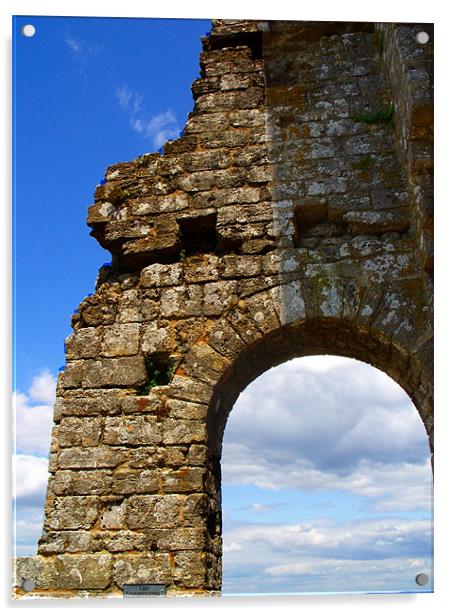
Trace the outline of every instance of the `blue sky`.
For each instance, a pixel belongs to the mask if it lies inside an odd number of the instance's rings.
[[[29,384],[39,365],[55,372],[64,362],[63,340],[70,332],[70,316],[85,295],[93,292],[97,269],[111,258],[89,235],[90,230],[86,225],[87,206],[93,202],[93,193],[109,164],[132,159],[161,147],[161,136],[175,137],[182,129],[187,115],[192,108],[191,84],[199,75],[200,37],[210,29],[209,20],[150,20],[40,17],[18,17],[14,25],[15,38],[15,170],[15,356],[16,362],[15,387],[24,390]],[[30,21],[37,27],[35,37],[27,38],[20,34],[21,27]]]
[[[56,373],[64,361],[63,340],[70,332],[70,315],[86,295],[93,292],[98,268],[111,257],[90,236],[85,220],[93,192],[108,165],[158,149],[166,139],[176,139],[192,106],[190,86],[199,73],[200,37],[211,28],[207,20],[159,20],[23,17],[15,20],[15,181],[14,224],[15,238],[14,337],[17,463],[17,553],[32,554],[42,526],[42,507],[47,478],[47,459]],[[226,428],[223,459],[224,555],[224,592],[311,592],[341,590],[417,590],[413,577],[422,570],[431,575],[431,479],[426,438],[419,416],[405,394],[383,374],[363,364],[330,358],[297,360],[266,373],[247,388],[238,401]],[[24,23],[34,23],[37,35],[28,39],[19,34]]]

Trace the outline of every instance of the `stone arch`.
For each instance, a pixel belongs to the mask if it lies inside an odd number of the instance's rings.
[[[223,436],[229,414],[240,393],[253,381],[268,369],[294,358],[309,355],[334,354],[361,360],[383,371],[401,386],[412,400],[422,419],[429,441],[433,464],[433,405],[431,364],[432,340],[418,325],[415,329],[416,310],[410,310],[410,302],[404,302],[404,327],[400,327],[402,320],[398,317],[391,320],[389,306],[400,306],[403,297],[387,289],[357,289],[347,281],[330,281],[323,286],[318,284],[302,290],[302,285],[296,285],[297,293],[292,293],[294,286],[280,285],[241,300],[220,319],[207,328],[189,351],[179,366],[176,387],[186,380],[192,384],[202,383],[206,413],[206,464],[208,471],[208,503],[206,516],[210,538],[216,546],[215,557],[209,562],[216,579],[221,582],[222,529],[221,496],[221,461]],[[356,302],[356,296],[362,296],[364,301]],[[191,389],[187,382],[183,390]]]
[[[292,358],[317,354],[334,354],[361,360],[383,371],[400,385],[412,400],[420,415],[429,437],[433,426],[433,407],[431,357],[434,340],[414,323],[417,311],[408,312],[409,302],[403,302],[405,317],[402,322],[398,316],[391,320],[390,305],[400,307],[401,297],[390,290],[356,290],[352,283],[341,283],[336,280],[333,287],[317,285],[313,296],[306,292],[297,295],[291,294],[292,306],[283,301],[296,286],[300,292],[301,284],[278,286],[240,301],[224,316],[205,330],[184,358],[178,369],[178,374],[204,382],[211,392],[206,419],[209,445],[214,456],[221,456],[221,442],[228,415],[240,393],[263,372]],[[326,299],[323,307],[314,312],[319,298],[335,296],[332,304]],[[366,296],[359,306],[354,299],[360,294]],[[305,316],[290,321],[290,312],[294,317],[302,312]],[[433,454],[433,441],[431,437],[430,446]]]
[[[327,318],[323,320],[304,320],[285,325],[264,335],[254,343],[246,346],[224,373],[214,388],[207,415],[207,425],[209,444],[215,456],[221,455],[221,443],[228,416],[240,393],[255,379],[269,369],[296,357],[311,355],[338,355],[363,361],[384,372],[399,384],[412,400],[420,415],[427,433],[431,433],[432,398],[427,394],[429,386],[422,368],[418,355],[397,347],[390,339],[379,334],[371,329],[359,328],[351,321]]]

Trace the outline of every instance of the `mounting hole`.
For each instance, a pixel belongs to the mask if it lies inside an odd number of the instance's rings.
[[[428,583],[429,579],[427,575],[423,573],[421,573],[417,575],[415,579],[417,585],[421,586],[425,586]]]
[[[22,583],[22,588],[27,592],[32,592],[35,588],[35,583],[33,580],[29,579],[25,579]]]
[[[416,36],[416,39],[419,44],[425,45],[429,40],[429,36],[427,32],[423,31],[419,32],[418,32]]]
[[[36,31],[35,27],[31,24],[27,24],[22,27],[21,31],[24,36],[29,38],[34,36]]]

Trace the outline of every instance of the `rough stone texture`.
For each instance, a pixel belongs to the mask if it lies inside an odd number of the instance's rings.
[[[429,25],[407,24],[217,21],[203,43],[200,78],[192,85],[195,104],[181,138],[165,145],[164,154],[152,153],[107,169],[105,183],[98,186],[87,218],[94,237],[113,254],[112,265],[100,269],[95,294],[83,300],[73,318],[74,333],[67,339],[67,365],[58,382],[44,527],[37,556],[16,560],[16,597],[23,597],[22,580],[34,579],[34,596],[120,596],[124,583],[165,583],[169,594],[210,594],[221,590],[221,445],[227,417],[240,392],[264,370],[299,355],[330,353],[357,358],[380,368],[401,384],[418,408],[433,447],[432,366],[432,29]],[[431,42],[421,47],[414,39],[420,29],[429,31]],[[393,118],[380,116],[394,104]]]

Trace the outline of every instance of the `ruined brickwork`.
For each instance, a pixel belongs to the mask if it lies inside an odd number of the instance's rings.
[[[120,596],[125,583],[159,583],[167,586],[167,594],[212,594],[221,591],[221,443],[228,414],[241,391],[262,372],[293,357],[323,353],[338,354],[369,362],[395,379],[412,398],[431,437],[433,433],[432,398],[432,29],[429,25],[394,24],[227,21],[217,20],[203,43],[200,78],[193,85],[195,104],[181,138],[165,145],[164,154],[150,154],[110,167],[88,213],[93,236],[112,253],[112,264],[100,270],[95,294],[83,300],[73,320],[74,333],[66,340],[67,364],[58,381],[44,527],[36,557],[17,559],[17,596],[24,596],[23,580],[35,582],[34,596]],[[430,33],[430,42],[422,46],[414,38],[421,29]]]

